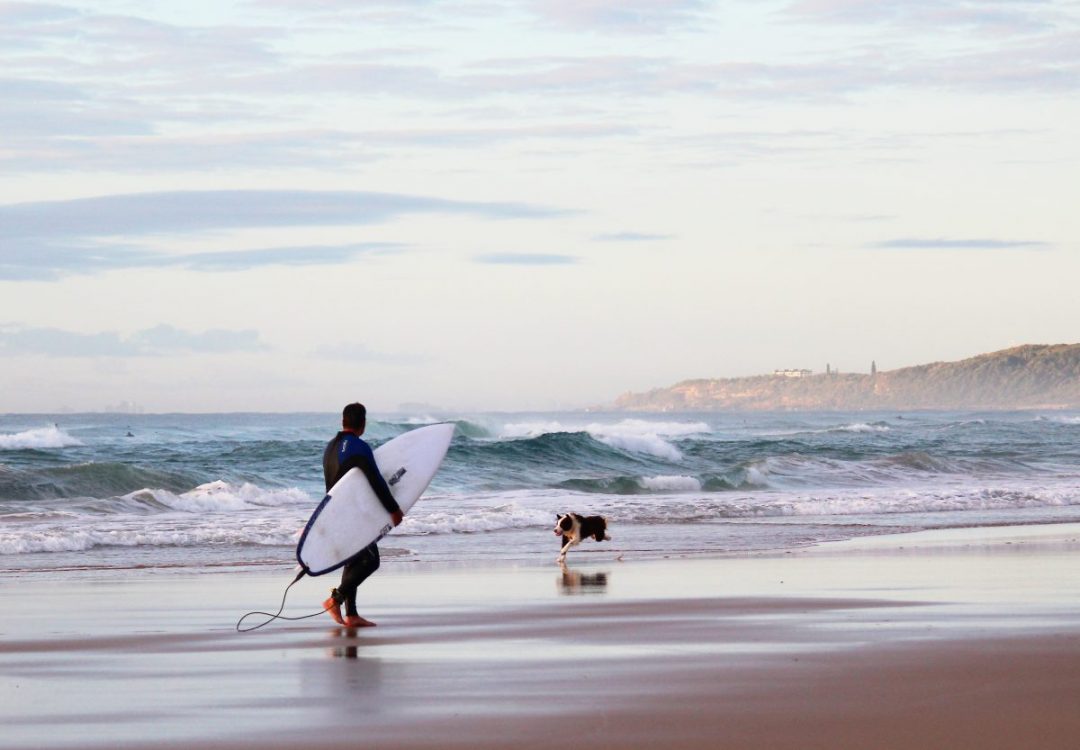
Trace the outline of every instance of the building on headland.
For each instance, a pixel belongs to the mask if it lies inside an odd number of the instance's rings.
[[[775,369],[773,375],[780,377],[798,378],[807,377],[813,375],[812,370],[806,369]]]

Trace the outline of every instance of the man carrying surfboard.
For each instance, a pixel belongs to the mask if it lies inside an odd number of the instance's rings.
[[[372,449],[361,437],[366,428],[366,407],[359,403],[351,403],[344,407],[342,415],[342,429],[327,445],[323,455],[324,477],[327,491],[352,468],[359,468],[366,477],[379,501],[390,515],[394,527],[403,521],[403,513],[378,469]],[[381,566],[377,543],[373,542],[358,553],[345,564],[339,586],[331,591],[331,595],[324,603],[325,609],[337,623],[349,627],[375,626],[373,622],[359,616],[356,607],[357,588]],[[341,612],[342,603],[346,608],[344,619]]]

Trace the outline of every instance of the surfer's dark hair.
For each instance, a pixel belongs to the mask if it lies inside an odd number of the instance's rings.
[[[357,402],[346,405],[342,413],[342,418],[343,426],[349,429],[358,429],[366,424],[366,407],[362,404]]]

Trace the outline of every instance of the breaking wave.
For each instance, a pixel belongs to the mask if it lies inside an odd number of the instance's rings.
[[[500,436],[506,438],[535,438],[548,435],[573,434],[585,433],[600,443],[619,450],[648,455],[674,462],[680,461],[683,455],[670,439],[706,434],[711,430],[704,422],[655,422],[637,419],[625,419],[616,423],[603,423],[595,422],[582,425],[566,425],[558,421],[513,423],[504,426]]]
[[[50,426],[20,432],[12,434],[0,434],[0,450],[52,449],[77,446],[83,443],[56,426]]]
[[[110,462],[106,463],[83,463],[28,470],[0,466],[0,501],[11,500],[40,500],[81,497],[104,497],[123,494],[143,487],[154,486],[177,490],[189,488],[196,483],[189,474],[141,468],[123,463]]]

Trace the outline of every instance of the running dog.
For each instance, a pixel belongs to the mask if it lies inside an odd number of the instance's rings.
[[[606,533],[606,519],[601,516],[584,516],[574,513],[566,513],[557,516],[557,522],[554,528],[554,533],[560,537],[561,549],[556,561],[562,564],[570,547],[576,546],[587,537],[592,537],[598,542],[612,539]]]

